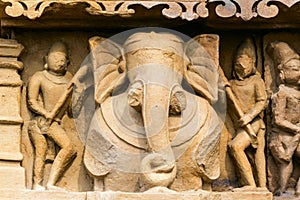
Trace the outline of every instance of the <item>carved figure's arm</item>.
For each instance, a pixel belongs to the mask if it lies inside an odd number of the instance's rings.
[[[255,96],[256,102],[252,109],[251,109],[245,114],[248,115],[250,122],[256,117],[266,108],[267,104],[267,95],[265,85],[262,79],[260,78],[254,79],[255,81],[254,85],[255,89]]]
[[[43,106],[42,107],[38,101],[39,94],[40,92],[41,82],[41,78],[39,73],[37,73],[33,75],[29,82],[28,87],[28,93],[27,100],[29,108],[35,113],[39,115],[45,116],[47,113]]]
[[[294,124],[287,120],[286,119],[286,111],[285,113],[286,105],[286,94],[283,92],[279,90],[279,92],[275,95],[273,96],[272,101],[273,120],[274,123],[280,128],[286,131],[291,132],[295,134],[299,134],[300,132],[300,127]]]

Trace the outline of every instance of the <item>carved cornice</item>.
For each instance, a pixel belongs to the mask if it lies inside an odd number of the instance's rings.
[[[216,15],[222,18],[226,18],[235,16],[240,17],[245,21],[248,21],[255,17],[269,18],[274,17],[279,13],[279,8],[273,3],[278,2],[290,8],[298,2],[300,2],[300,0],[193,0],[188,0],[174,1],[166,0],[162,1],[148,0],[144,0],[140,1],[136,0],[124,0],[120,1],[100,0],[0,0],[0,1],[10,3],[10,4],[5,7],[5,13],[11,17],[18,17],[23,15],[31,19],[39,18],[47,7],[51,7],[51,4],[55,3],[59,4],[72,5],[82,3],[88,4],[86,11],[92,15],[103,15],[107,16],[118,15],[125,17],[132,16],[135,12],[135,10],[128,7],[134,5],[141,5],[148,9],[158,5],[167,5],[162,11],[163,15],[168,18],[181,18],[190,21],[199,18],[204,18],[209,17],[208,4],[214,3],[216,5],[215,10]]]

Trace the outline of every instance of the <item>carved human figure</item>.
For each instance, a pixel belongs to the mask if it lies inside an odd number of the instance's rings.
[[[256,52],[254,43],[251,38],[247,38],[238,48],[235,58],[233,76],[235,77],[230,82],[230,86],[236,100],[231,110],[230,115],[234,124],[236,132],[236,136],[228,143],[230,152],[234,160],[240,176],[240,184],[245,187],[242,188],[247,189],[259,187],[266,187],[266,169],[264,149],[265,147],[265,141],[264,137],[265,133],[265,125],[262,118],[263,112],[267,103],[267,97],[264,83],[260,75],[256,70]],[[247,156],[248,147],[254,151],[254,156]],[[236,113],[237,107],[241,110],[239,114]],[[255,181],[254,175],[257,175],[257,180]],[[250,163],[256,163],[252,167]]]
[[[61,101],[61,96],[65,93],[68,88],[68,84],[73,76],[67,71],[68,61],[68,56],[67,49],[64,43],[60,42],[56,42],[51,47],[45,59],[46,61],[45,70],[36,72],[31,78],[28,85],[28,106],[34,114],[34,117],[30,123],[28,129],[29,135],[35,150],[35,156],[33,174],[33,189],[39,190],[43,190],[45,189],[43,181],[44,179],[44,172],[47,149],[47,141],[51,140],[60,147],[60,149],[53,162],[46,187],[47,189],[52,190],[61,189],[55,186],[56,183],[66,169],[67,166],[72,160],[76,154],[76,152],[72,145],[71,141],[61,124],[61,120],[69,109],[69,101],[65,103]],[[62,103],[63,104],[56,110],[58,103]]]
[[[91,49],[92,66],[95,80],[94,100],[98,105],[90,125],[86,139],[86,147],[84,161],[87,168],[94,178],[94,190],[142,191],[157,186],[169,187],[174,190],[180,191],[205,188],[209,189],[210,183],[219,176],[219,139],[221,131],[220,120],[211,105],[216,102],[218,93],[218,78],[217,67],[213,60],[199,43],[193,40],[185,43],[177,36],[169,33],[139,32],[130,36],[122,47],[110,40],[99,37],[94,37],[89,40]],[[198,95],[188,92],[182,85],[184,77]],[[212,41],[216,40],[217,36],[208,38]],[[83,74],[88,70],[82,68]]]
[[[291,177],[293,170],[293,156],[299,159],[300,157],[300,147],[299,143],[300,139],[300,57],[287,43],[276,41],[269,44],[268,51],[279,71],[279,76],[281,83],[277,92],[272,97],[272,107],[273,117],[272,130],[270,138],[269,148],[279,169],[279,187],[275,190],[275,195],[280,195],[286,191],[289,178]],[[300,181],[298,180],[296,191],[296,195],[300,197]]]

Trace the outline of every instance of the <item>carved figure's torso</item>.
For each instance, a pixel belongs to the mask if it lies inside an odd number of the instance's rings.
[[[41,84],[41,88],[43,97],[43,101],[45,108],[47,111],[51,111],[54,107],[61,95],[63,94],[66,89],[68,83],[71,79],[71,77],[70,73],[67,73],[63,76],[59,76],[53,75],[47,72],[48,71],[43,71],[40,78],[42,79]]]
[[[42,112],[40,111],[44,110],[50,113],[55,106],[59,99],[65,91],[67,87],[68,82],[71,80],[72,75],[68,72],[64,75],[62,76],[57,76],[49,73],[48,71],[44,70],[45,71],[40,71],[35,73],[32,77],[29,83],[30,91],[28,95],[28,101],[30,105],[30,108],[36,113],[41,114]],[[57,115],[57,118],[61,118],[63,116],[63,112]]]
[[[282,85],[280,85],[278,93],[277,93],[272,97],[273,102],[277,102],[272,106],[274,107],[275,115],[295,125],[299,125],[300,121],[300,91],[293,88]],[[277,124],[273,124],[276,125],[273,127],[277,127]]]
[[[264,84],[262,80],[259,76],[259,75],[256,74],[252,76],[243,80],[236,80],[238,79],[231,80],[231,86],[232,90],[241,106],[242,111],[245,113],[249,112],[253,107],[260,99],[265,98],[263,89],[262,84]]]
[[[288,88],[286,92],[286,107],[285,111],[286,119],[287,120],[294,124],[296,124],[300,123],[300,91],[295,90],[291,88]],[[288,91],[289,90],[291,91]]]

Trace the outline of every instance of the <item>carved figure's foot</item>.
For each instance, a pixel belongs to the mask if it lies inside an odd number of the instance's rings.
[[[33,184],[33,190],[42,191],[46,190],[46,188],[39,184]]]
[[[256,191],[257,189],[257,187],[255,186],[249,185],[245,185],[247,186],[244,186],[240,188],[235,188],[231,190],[234,192],[239,192],[252,191]]]
[[[257,187],[256,190],[262,192],[268,192],[269,190],[265,187]]]
[[[274,196],[281,196],[283,192],[279,189],[278,189],[274,192]]]
[[[203,181],[202,186],[202,190],[209,191],[211,192],[212,190],[212,184],[207,182]]]
[[[288,161],[286,162],[290,162],[291,161],[295,151],[297,148],[299,144],[300,136],[300,134],[298,134],[294,136],[292,140],[291,140],[289,144],[286,148],[286,151],[284,157],[283,155],[283,160]]]
[[[298,180],[295,191],[295,195],[296,197],[300,197],[300,179],[298,179]]]
[[[54,191],[63,192],[67,192],[67,190],[63,188],[52,185],[47,185],[47,190]]]
[[[224,191],[233,191],[234,187],[232,186],[226,186],[224,189]]]

